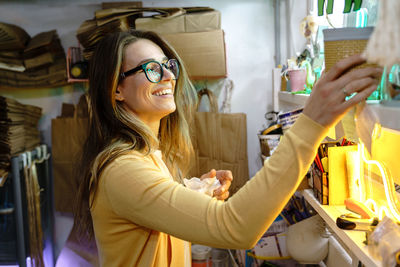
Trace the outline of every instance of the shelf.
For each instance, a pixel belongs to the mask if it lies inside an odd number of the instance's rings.
[[[400,131],[400,106],[384,105],[378,103],[380,101],[372,100],[366,102],[371,109],[377,116],[380,123],[383,127],[392,129]],[[304,106],[309,96],[304,94],[292,94],[289,92],[283,91],[278,92],[280,110],[290,110]]]
[[[378,117],[381,124],[384,127],[396,130],[400,130],[400,107],[392,106],[387,106],[377,103],[368,103],[370,108],[373,110]]]
[[[368,246],[363,243],[366,237],[365,232],[361,231],[349,230],[342,230],[336,226],[336,218],[345,213],[349,212],[344,205],[340,206],[336,206],[321,205],[314,196],[312,189],[307,189],[302,192],[306,200],[316,211],[322,218],[326,223],[329,228],[334,232],[336,236],[347,248],[351,253],[367,267],[381,267],[382,265],[379,259],[374,258],[368,251]]]
[[[279,98],[279,101],[282,101],[292,105],[295,107],[300,107],[304,106],[309,96],[310,95],[304,94],[292,94],[289,92],[284,91],[280,91],[278,94]]]

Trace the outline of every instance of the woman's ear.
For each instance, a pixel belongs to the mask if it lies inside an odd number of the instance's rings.
[[[115,99],[118,101],[123,101],[124,99],[123,94],[121,92],[120,86],[118,86],[115,92]]]

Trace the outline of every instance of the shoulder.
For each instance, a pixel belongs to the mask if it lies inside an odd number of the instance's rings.
[[[111,161],[105,168],[103,173],[108,175],[113,174],[120,175],[118,174],[130,172],[132,173],[135,172],[151,171],[150,170],[154,171],[158,170],[154,161],[154,156],[151,154],[145,154],[138,151],[131,151],[119,156]]]

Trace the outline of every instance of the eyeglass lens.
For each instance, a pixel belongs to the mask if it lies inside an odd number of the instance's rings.
[[[157,83],[161,81],[163,73],[162,67],[161,67],[160,63],[156,62],[150,62],[146,65],[145,72],[146,70],[146,75],[150,82]],[[173,80],[174,79],[177,79],[179,74],[179,70],[178,65],[176,60],[169,60],[168,62],[163,64],[174,76]]]

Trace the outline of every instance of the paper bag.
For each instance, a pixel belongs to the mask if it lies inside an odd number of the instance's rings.
[[[195,151],[195,156],[194,165],[189,174],[193,177],[199,177],[212,169],[221,170],[231,170],[233,175],[233,180],[229,191],[231,196],[242,186],[249,180],[247,149],[247,133],[246,114],[242,113],[218,113],[217,101],[213,93],[209,89],[204,89],[199,92],[199,103],[202,96],[206,95],[210,102],[210,112],[196,112],[192,128],[192,138]]]
[[[86,97],[84,94],[80,99],[78,104],[75,108],[73,105],[63,104],[63,109],[62,116],[52,120],[52,157],[54,184],[54,190],[55,210],[63,212],[73,212],[73,204],[78,191],[79,181],[76,175],[76,171],[82,151],[83,145],[87,137],[88,131],[88,109]],[[67,114],[72,112],[72,114]]]

